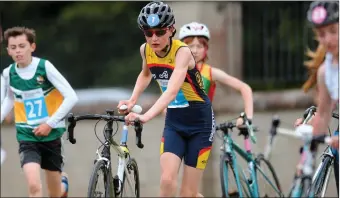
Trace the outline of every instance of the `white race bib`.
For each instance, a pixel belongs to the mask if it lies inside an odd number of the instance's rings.
[[[23,101],[25,109],[27,121],[28,126],[29,125],[33,125],[40,124],[46,121],[49,117],[43,92],[44,91],[40,88],[38,89],[27,91],[23,91],[22,93]]]

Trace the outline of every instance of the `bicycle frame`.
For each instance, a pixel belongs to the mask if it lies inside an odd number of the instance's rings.
[[[314,197],[314,193],[312,187],[311,189],[312,183],[312,178],[314,174],[314,164],[315,160],[313,155],[316,154],[310,150],[311,146],[313,137],[312,130],[313,129],[311,129],[308,134],[302,134],[301,137],[304,143],[303,147],[303,151],[302,151],[300,160],[298,164],[294,179],[295,183],[292,190],[292,197],[300,197],[304,195],[310,197]],[[307,184],[310,186],[305,186],[305,181],[309,181]],[[303,189],[301,185],[303,182],[304,184]]]
[[[122,182],[125,178],[124,172],[128,173],[126,166],[127,163],[130,158],[129,151],[128,147],[127,149],[128,128],[129,127],[124,124],[123,126],[123,130],[120,144],[117,143],[112,136],[113,131],[112,127],[113,123],[113,121],[109,121],[108,126],[105,130],[105,134],[106,140],[104,144],[105,145],[100,155],[99,152],[99,147],[96,151],[97,157],[96,161],[103,160],[106,162],[107,166],[111,173],[111,153],[110,148],[113,148],[114,150],[118,155],[118,164],[117,175],[119,180],[117,181],[120,181],[115,184],[117,186],[116,189],[114,189],[114,188],[113,182],[110,182],[110,192],[112,196],[114,194],[114,190],[121,192],[122,186],[121,187]],[[128,183],[131,188],[131,182],[129,177],[126,177]],[[134,189],[129,189],[132,190],[133,193]]]
[[[293,186],[292,196],[295,197],[299,197],[301,194],[301,182],[302,182],[304,178],[308,177],[309,178],[312,176],[311,180],[311,184],[313,184],[320,175],[321,168],[323,167],[325,162],[323,161],[327,158],[325,157],[330,157],[331,159],[331,165],[334,163],[334,157],[332,152],[330,146],[327,146],[327,147],[323,153],[320,157],[323,157],[322,162],[320,162],[316,170],[313,175],[307,175],[302,174],[295,178],[296,185]],[[271,153],[272,146],[274,143],[274,138],[277,134],[286,135],[291,137],[300,138],[300,136],[296,134],[296,132],[295,131],[289,132],[291,131],[277,130],[280,122],[279,117],[275,116],[272,123],[272,128],[269,136],[268,141],[265,152],[266,154],[266,158],[270,158],[269,157]],[[307,124],[311,119],[313,115],[316,111],[316,107],[315,106],[311,106],[305,111],[304,118],[302,124]],[[326,181],[323,186],[321,193],[321,197],[324,197],[325,194],[328,186],[329,180],[330,175],[332,171],[331,167],[330,166],[327,170],[326,177],[325,176]],[[303,147],[303,151],[308,153],[307,154],[309,155],[309,150],[305,150],[309,148],[306,144]],[[338,115],[333,113],[333,118],[338,118]],[[296,171],[302,171],[302,168],[301,168]],[[307,163],[312,163],[315,161],[312,159],[313,161]],[[303,160],[301,157],[301,161]]]
[[[247,163],[251,174],[250,173],[250,178],[247,178],[247,177],[243,171],[243,178],[246,182],[247,184],[248,190],[250,193],[251,197],[257,197],[261,196],[259,195],[257,179],[256,169],[259,170],[267,181],[277,193],[281,195],[280,191],[276,188],[264,173],[260,167],[256,164],[255,160],[251,151],[251,145],[249,137],[245,137],[244,141],[245,151],[232,140],[227,130],[227,132],[222,132],[224,133],[223,137],[224,153],[227,153],[229,157],[230,156],[232,157],[231,160],[235,174],[236,182],[238,189],[241,189],[241,185],[239,176],[237,159],[236,158],[235,152],[239,154]],[[244,197],[244,196],[241,190],[239,190],[239,197]]]
[[[128,132],[126,124],[123,128],[123,133],[120,146],[112,137],[113,131],[113,122],[116,121],[125,122],[125,116],[115,116],[114,111],[110,110],[106,110],[106,115],[94,114],[84,114],[86,115],[74,116],[71,112],[67,119],[69,123],[68,128],[68,140],[73,144],[77,143],[74,137],[74,130],[77,121],[84,120],[104,120],[107,122],[107,126],[104,130],[105,143],[99,147],[96,151],[97,157],[95,164],[99,160],[104,162],[105,166],[105,171],[108,171],[104,175],[105,190],[109,195],[105,194],[105,196],[116,196],[120,194],[122,188],[121,183],[125,181],[125,173],[129,173],[128,168],[130,158],[129,151],[126,144],[127,140],[127,134]],[[141,148],[145,147],[141,139],[141,133],[143,129],[141,122],[137,119],[132,122],[134,126],[136,134],[136,143],[137,147]],[[112,176],[111,159],[111,147],[118,155],[118,169],[117,174],[114,179]],[[105,146],[100,153],[99,154],[99,150],[101,146]],[[127,176],[127,181],[130,185],[131,183],[130,179]],[[137,106],[136,111],[141,109]]]

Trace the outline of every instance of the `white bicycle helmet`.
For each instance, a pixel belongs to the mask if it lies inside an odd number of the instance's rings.
[[[207,38],[209,41],[210,37],[210,33],[209,30],[206,25],[195,22],[191,22],[193,23],[186,24],[181,27],[179,34],[179,39],[182,40],[187,37],[192,36],[201,36]]]

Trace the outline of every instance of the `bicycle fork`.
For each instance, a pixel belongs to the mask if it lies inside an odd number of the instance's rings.
[[[317,176],[321,173],[319,172],[322,171],[322,168],[325,164],[324,165],[326,157],[324,156],[328,156],[331,157],[332,160],[328,167],[326,171],[326,175],[324,183],[322,187],[321,196],[322,197],[324,197],[329,183],[329,178],[332,171],[332,168],[331,168],[334,162],[333,160],[334,157],[332,153],[330,148],[328,146],[327,151],[326,150],[323,154],[323,157],[322,161],[319,165],[314,174],[312,180],[313,183],[317,181],[316,180]]]

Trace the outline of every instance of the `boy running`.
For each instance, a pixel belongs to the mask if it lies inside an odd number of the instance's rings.
[[[42,186],[40,176],[40,169],[44,169],[45,171],[49,197],[67,197],[68,189],[68,179],[65,173],[62,174],[63,163],[61,138],[66,129],[64,118],[73,107],[78,100],[77,95],[68,82],[48,60],[31,56],[36,49],[35,36],[35,30],[23,27],[14,27],[5,31],[4,37],[7,44],[7,51],[15,62],[3,70],[3,75],[6,85],[6,95],[1,107],[1,123],[14,106],[15,123],[17,132],[16,136],[19,143],[19,151],[21,166],[26,177],[30,197],[42,197]]]

